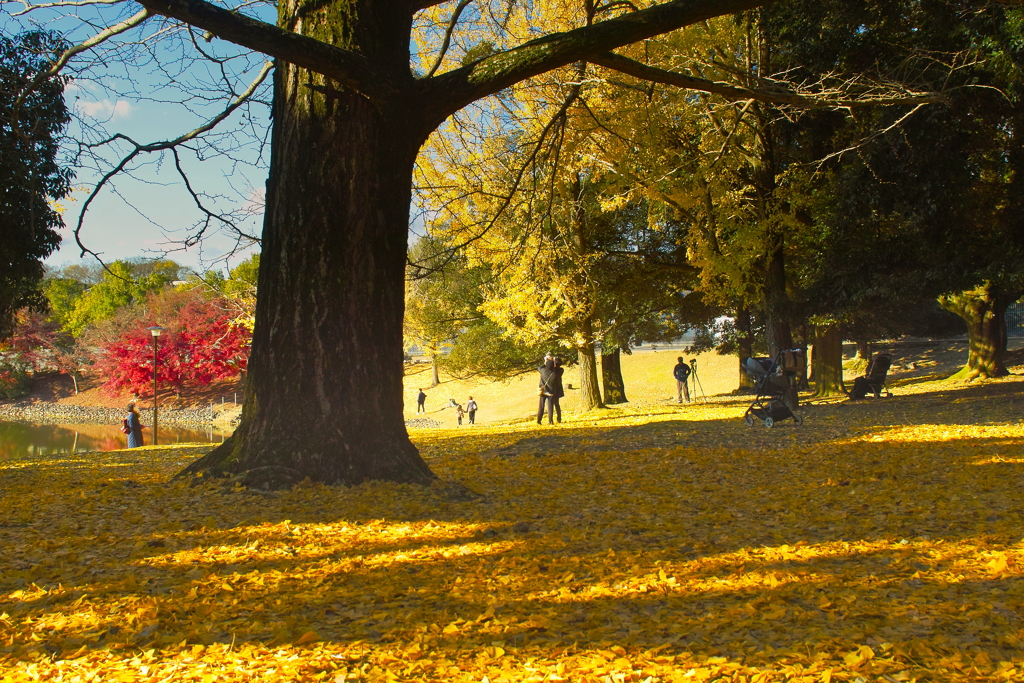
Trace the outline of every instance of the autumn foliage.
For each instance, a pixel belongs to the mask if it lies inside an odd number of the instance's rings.
[[[105,386],[113,391],[126,389],[141,394],[153,385],[153,338],[148,328],[159,321],[165,328],[157,343],[157,378],[160,385],[180,389],[185,385],[204,386],[217,379],[237,376],[246,369],[251,332],[246,326],[237,323],[231,309],[223,299],[206,297],[198,290],[150,296],[148,309],[110,340],[102,344],[96,368],[100,375],[107,378]]]
[[[895,398],[853,403],[825,399],[810,407],[804,427],[748,428],[741,419],[745,403],[728,398],[696,406],[657,405],[607,410],[545,431],[523,424],[456,430],[414,430],[413,439],[442,481],[431,487],[376,483],[351,488],[304,485],[280,494],[215,483],[193,487],[167,478],[210,446],[179,446],[0,463],[0,681],[395,681],[633,683],[699,682],[802,683],[1019,681],[1024,673],[1024,573],[1019,496],[1024,439],[1018,375],[977,386],[941,381],[894,382]]]

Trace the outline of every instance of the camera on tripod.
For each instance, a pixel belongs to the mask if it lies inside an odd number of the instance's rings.
[[[693,358],[689,362],[691,370],[690,381],[693,382],[695,393],[698,391],[700,396],[706,404],[707,399],[705,394],[697,372],[697,359]]]

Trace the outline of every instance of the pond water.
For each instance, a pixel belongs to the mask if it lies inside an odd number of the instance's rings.
[[[127,436],[120,432],[120,426],[88,424],[76,425],[41,425],[19,422],[0,422],[0,462],[31,456],[117,450],[127,447]],[[170,425],[161,425],[159,432],[159,445],[170,445],[176,443],[220,443],[232,432],[210,427],[203,430],[181,428]],[[143,431],[146,446],[151,443],[152,433],[149,428]]]

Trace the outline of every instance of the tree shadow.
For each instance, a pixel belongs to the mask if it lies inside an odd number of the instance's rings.
[[[424,439],[423,452],[441,477],[458,479],[483,497],[469,500],[424,487],[372,484],[351,489],[309,487],[278,495],[164,486],[159,475],[134,481],[133,471],[165,458],[163,473],[176,471],[181,456],[154,450],[0,470],[0,540],[8,550],[0,559],[0,613],[8,613],[10,657],[61,656],[79,650],[176,653],[180,644],[287,645],[312,639],[348,648],[361,641],[382,651],[417,644],[453,661],[499,660],[495,647],[531,652],[653,649],[676,656],[723,657],[767,666],[785,652],[811,649],[837,659],[863,643],[894,667],[974,666],[979,656],[1012,662],[1021,658],[1021,581],[1016,550],[1022,513],[1014,506],[1024,473],[1007,455],[1020,452],[1024,439],[1013,434],[947,440],[871,441],[905,425],[899,407],[888,410],[821,408],[802,428],[749,428],[739,419],[677,420],[613,428],[566,427],[503,456],[497,452],[523,435],[472,434]],[[970,389],[914,399],[942,404],[926,414],[939,421],[951,400],[974,396]]]

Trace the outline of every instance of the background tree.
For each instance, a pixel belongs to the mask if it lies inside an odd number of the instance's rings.
[[[0,339],[10,335],[14,328],[16,310],[26,306],[44,309],[46,301],[39,290],[44,273],[42,261],[60,246],[61,238],[57,230],[64,225],[60,213],[49,203],[65,197],[70,190],[71,170],[60,163],[60,139],[70,119],[63,92],[69,78],[46,73],[67,46],[58,33],[33,30],[10,37],[0,34],[0,238]]]
[[[207,386],[212,380],[236,377],[246,370],[251,333],[244,325],[237,324],[230,304],[224,298],[207,296],[200,288],[167,289],[149,294],[144,302],[123,309],[115,334],[100,344],[96,369],[105,380],[105,387],[112,391],[128,390],[141,394],[147,394],[152,386],[152,338],[147,328],[157,323],[165,327],[157,353],[158,380],[161,386],[169,386],[180,392],[184,386]]]
[[[908,312],[930,309],[923,299],[956,289],[972,293],[945,295],[941,301],[966,319],[971,338],[966,377],[999,374],[999,316],[1021,291],[1012,284],[1020,271],[1021,239],[1018,223],[1020,140],[1007,132],[1020,128],[1019,102],[1021,75],[1020,8],[990,5],[964,16],[960,2],[936,2],[926,11],[915,3],[820,3],[794,2],[772,8],[788,58],[811,69],[902,69],[924,82],[945,82],[949,106],[928,108],[916,113],[911,124],[899,126],[915,109],[898,106],[863,111],[855,118],[808,117],[800,134],[804,148],[829,147],[836,151],[810,173],[794,174],[790,198],[808,228],[796,232],[803,252],[816,255],[801,262],[802,309],[806,315],[824,315],[849,330],[868,321],[885,328],[906,330],[923,316]],[[825,49],[804,38],[812,26],[829,43],[844,49]],[[977,285],[1001,282],[1011,286],[993,297]]]
[[[106,269],[101,280],[89,288],[76,300],[72,309],[66,316],[66,329],[74,336],[80,336],[86,328],[114,316],[120,309],[134,302],[143,300],[147,294],[158,291],[179,278],[181,267],[172,261],[160,259],[154,263],[142,259],[134,261],[123,260],[111,263]],[[57,295],[65,285],[60,285],[53,293]]]

